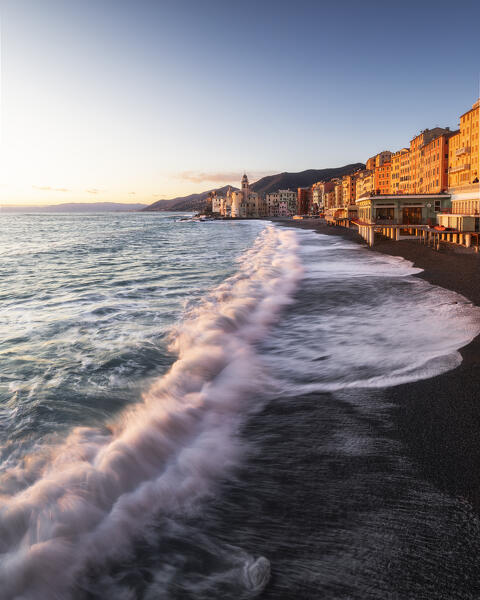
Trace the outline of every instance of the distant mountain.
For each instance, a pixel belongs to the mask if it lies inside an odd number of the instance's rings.
[[[283,189],[290,189],[296,191],[298,187],[309,187],[314,183],[320,181],[328,181],[334,178],[349,174],[359,169],[365,168],[364,163],[355,163],[340,167],[323,169],[311,169],[295,173],[284,172],[276,175],[267,176],[255,182],[250,186],[253,191],[263,194]]]
[[[323,169],[311,169],[296,173],[290,173],[286,172],[261,178],[250,186],[253,191],[263,194],[282,189],[291,189],[296,191],[298,187],[307,187],[318,181],[328,181],[333,178],[349,174],[359,169],[365,168],[364,163],[355,163],[340,167]],[[210,192],[215,191],[220,195],[224,194],[228,188],[237,189],[231,186],[226,186],[186,196],[167,200],[159,200],[141,210],[146,211],[197,211],[202,210],[205,206],[205,202]]]
[[[166,200],[159,200],[148,206],[142,209],[142,211],[194,211],[204,209],[206,199],[212,191],[216,191],[220,195],[224,194],[229,187],[235,190],[236,188],[232,186],[224,186],[222,187],[213,189],[183,197],[178,197]]]
[[[133,211],[138,211],[147,205],[140,203],[126,203],[104,202],[94,202],[92,203],[64,203],[55,205],[35,206],[22,206],[0,205],[0,213],[23,213],[27,212],[42,213],[75,213],[98,212]]]

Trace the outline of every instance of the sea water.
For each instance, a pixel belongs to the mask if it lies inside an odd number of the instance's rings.
[[[120,214],[97,215],[0,215],[0,600],[60,598],[317,598],[454,597],[478,566],[475,561],[459,570],[441,545],[469,532],[469,549],[475,547],[479,525],[468,507],[442,494],[421,479],[396,438],[383,391],[390,386],[436,375],[460,364],[459,350],[479,332],[479,313],[464,298],[414,277],[418,270],[402,259],[381,255],[342,239],[256,221],[198,223],[179,220],[178,214]],[[450,591],[441,581],[446,572],[455,580]]]

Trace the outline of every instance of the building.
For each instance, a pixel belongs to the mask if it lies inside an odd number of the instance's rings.
[[[370,170],[366,169],[357,172],[356,181],[356,200],[363,196],[370,196],[374,191],[374,172]]]
[[[297,195],[294,191],[288,189],[286,190],[279,190],[275,192],[266,193],[265,199],[266,211],[266,216],[276,217],[283,216],[283,217],[292,216],[296,213]]]
[[[335,208],[339,208],[343,206],[343,185],[342,181],[340,181],[335,184]]]
[[[356,174],[347,175],[342,178],[342,188],[343,186],[342,195],[343,205],[345,206],[354,205],[356,197]]]
[[[444,158],[448,151],[444,149],[448,143],[448,139],[452,134],[449,128],[442,128],[438,127],[433,129],[426,129],[412,139],[410,143],[410,177],[408,191],[407,193],[413,194],[430,193],[437,193],[447,188],[447,185],[442,185],[445,180],[440,176],[442,167],[444,171],[448,166],[448,158]],[[431,189],[427,191],[427,185],[431,185]],[[440,152],[440,148],[443,148],[443,153]]]
[[[278,216],[281,217],[287,217],[294,216],[292,215],[296,213],[295,212],[291,213],[290,211],[290,207],[288,202],[284,200],[279,201],[278,210]]]
[[[312,203],[314,212],[322,213],[327,206],[326,201],[326,194],[334,190],[335,186],[335,182],[331,181],[324,182],[324,181],[313,183],[312,188]]]
[[[297,206],[296,211],[297,215],[309,215],[312,202],[312,188],[310,187],[308,188],[298,188],[297,197]]]
[[[235,190],[229,187],[224,197],[219,197],[215,191],[211,193],[212,212],[228,218],[256,218],[266,216],[265,204],[259,194],[250,190],[247,174],[244,174],[241,184],[241,190]]]
[[[232,218],[256,218],[264,216],[263,204],[260,195],[250,190],[248,178],[245,173],[242,178],[240,190],[231,191],[232,206],[231,213]]]
[[[317,182],[312,185],[312,209],[314,214],[320,214],[324,209],[324,197],[323,182]]]
[[[324,210],[327,211],[335,207],[335,185],[333,185],[331,189],[330,189],[325,193],[324,200]]]
[[[392,165],[391,161],[383,160],[382,161],[378,161],[378,163],[375,167],[374,172],[374,189],[376,194],[387,195],[392,193],[391,184],[391,171]]]
[[[407,148],[405,148],[400,151],[400,172],[398,193],[402,194],[407,193],[410,188],[410,150]]]
[[[225,199],[218,195],[216,191],[214,191],[209,194],[210,199],[211,211],[214,214],[219,215],[221,214],[222,206],[222,200],[224,200]]]
[[[388,151],[383,151],[381,152],[375,156],[375,167],[380,167],[385,163],[391,162],[392,152]]]
[[[366,224],[385,225],[435,225],[437,221],[437,214],[450,209],[450,196],[445,194],[411,195],[407,194],[397,195],[392,194],[383,196],[375,195],[361,197],[356,201],[359,220]]]
[[[479,115],[480,99],[469,110],[460,117],[460,130],[450,138],[450,146],[448,170],[448,187],[452,197],[452,214],[480,215],[479,152]]]
[[[392,154],[391,167],[391,194],[397,194],[404,193],[404,189],[400,185],[402,177],[403,164],[405,156],[409,154],[409,148],[402,148],[402,149]]]

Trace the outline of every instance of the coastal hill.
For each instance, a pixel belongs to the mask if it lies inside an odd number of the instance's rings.
[[[295,173],[284,172],[279,174],[263,177],[249,186],[253,191],[263,194],[282,189],[290,189],[295,190],[299,187],[307,187],[318,181],[328,181],[336,177],[340,177],[365,167],[364,163],[355,163],[340,167],[321,169],[311,169]],[[147,211],[181,211],[202,210],[205,205],[205,201],[211,191],[216,191],[220,195],[224,194],[228,188],[233,186],[223,186],[223,187],[205,191],[187,196],[174,198],[167,200],[159,200],[140,210]]]
[[[309,187],[314,183],[320,181],[326,181],[349,174],[359,169],[365,168],[364,163],[353,163],[341,167],[321,169],[311,169],[300,172],[292,172],[294,173],[285,172],[278,174],[264,177],[255,182],[250,186],[252,190],[258,193],[263,194],[283,189],[288,189],[295,190],[300,187]]]
[[[220,188],[216,188],[202,192],[166,200],[159,200],[141,209],[144,211],[183,211],[200,210],[204,208],[206,199],[212,191],[216,191],[220,195],[226,192],[229,187],[235,190],[236,188],[228,185]]]
[[[86,203],[78,203],[72,202],[70,203],[64,203],[53,205],[42,205],[38,206],[34,205],[27,206],[17,205],[0,205],[0,213],[23,213],[27,212],[42,213],[75,213],[98,212],[131,211],[138,211],[147,205],[139,203],[98,202]]]

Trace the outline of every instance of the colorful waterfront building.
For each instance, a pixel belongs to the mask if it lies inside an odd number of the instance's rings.
[[[335,183],[335,208],[339,208],[343,206],[343,185],[341,181]]]
[[[256,218],[266,216],[266,210],[265,203],[259,194],[250,189],[247,175],[245,173],[241,182],[241,189],[237,190],[230,187],[226,191],[225,196],[218,196],[216,192],[212,193],[211,197],[212,207],[212,212],[228,218]]]
[[[384,160],[375,166],[374,175],[374,190],[376,194],[384,195],[385,194],[392,194],[391,185],[391,176],[392,162]]]
[[[317,182],[312,185],[312,209],[314,214],[318,214],[322,212],[324,208],[324,191],[323,186],[324,182]]]
[[[333,209],[335,206],[335,199],[336,195],[335,190],[335,185],[333,185],[333,187],[326,192],[324,198],[324,206],[325,210]]]
[[[388,151],[383,151],[381,152],[375,156],[375,167],[381,167],[383,164],[391,162],[392,152]]]
[[[407,148],[401,150],[400,163],[399,193],[402,194],[407,193],[410,187],[410,150]]]
[[[281,217],[286,217],[293,216],[291,212],[290,213],[290,208],[288,202],[284,200],[279,201],[278,210],[278,216]]]
[[[445,170],[448,169],[448,139],[453,135],[448,127],[444,128],[437,127],[433,129],[426,129],[412,139],[410,143],[410,178],[409,182],[408,193],[413,194],[437,193],[446,190],[447,186],[445,178]]]
[[[450,195],[442,194],[405,194],[377,195],[365,196],[357,199],[358,217],[362,222],[371,225],[435,225],[437,221],[437,215],[450,209]]]
[[[223,197],[219,196],[217,192],[215,191],[214,191],[209,194],[210,198],[211,210],[211,212],[215,214],[219,215],[221,214],[222,204]]]
[[[402,149],[392,154],[391,169],[391,194],[404,194],[408,186],[409,174],[409,148],[402,148]]]
[[[479,182],[480,172],[479,139],[479,116],[480,98],[469,111],[460,116],[460,130],[450,138],[450,148],[448,170],[448,185],[452,198],[452,213],[471,215],[480,215],[480,186]]]
[[[320,181],[312,184],[312,197],[313,213],[320,213],[324,211],[326,207],[326,193],[334,189],[335,183],[331,181]]]
[[[267,216],[275,217],[284,216],[291,216],[296,213],[297,193],[288,189],[286,190],[278,190],[274,192],[267,193],[265,196],[266,212]]]
[[[299,187],[297,193],[297,210],[296,208],[297,215],[305,215],[309,214],[312,201],[312,187]]]
[[[356,179],[356,198],[357,202],[360,197],[367,196],[371,195],[374,191],[374,171],[366,169],[358,172]]]
[[[428,193],[426,194],[445,192],[448,187],[449,140],[452,136],[452,131],[439,136],[432,140],[423,147],[421,155],[420,170],[420,181],[418,187],[420,193]]]
[[[342,194],[343,206],[355,205],[356,193],[356,174],[350,174],[352,175],[347,175],[342,178]]]

